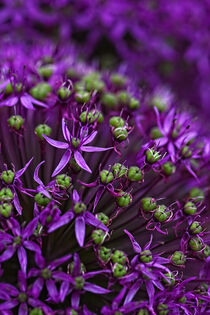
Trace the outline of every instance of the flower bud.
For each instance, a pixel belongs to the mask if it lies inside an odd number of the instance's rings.
[[[43,315],[43,311],[39,308],[36,308],[32,309],[29,313],[29,315]]]
[[[181,152],[183,157],[188,158],[190,158],[192,155],[192,150],[190,150],[189,146],[185,146],[185,148],[184,146]]]
[[[112,169],[114,176],[118,178],[121,177],[125,176],[127,172],[127,168],[123,165],[120,163],[115,163],[112,167]]]
[[[193,202],[199,202],[203,201],[204,197],[204,193],[203,190],[196,187],[193,187],[190,191],[189,196],[191,200],[192,198]]]
[[[169,176],[175,173],[176,169],[176,166],[174,165],[170,162],[167,162],[162,165],[163,172],[164,170],[165,175]]]
[[[160,304],[157,306],[158,314],[159,315],[167,315],[169,311],[168,308],[169,307],[165,304]]]
[[[126,140],[128,136],[128,134],[127,129],[122,127],[117,127],[119,128],[115,128],[113,132],[113,135],[116,140],[120,142]]]
[[[68,189],[71,185],[71,177],[66,175],[67,174],[59,174],[61,175],[57,175],[56,178],[56,183],[59,187],[61,189]]]
[[[114,263],[118,263],[124,265],[126,263],[127,259],[127,258],[124,252],[120,250],[115,250],[111,257],[112,262]]]
[[[114,263],[113,269],[113,273],[114,277],[119,278],[125,276],[127,272],[127,270],[126,266],[122,265],[123,264],[116,263],[115,265]]]
[[[116,128],[120,127],[124,127],[125,123],[124,119],[122,117],[118,116],[114,116],[110,118],[109,123],[110,126]]]
[[[12,189],[6,188],[2,188],[0,191],[0,201],[3,202],[9,202],[13,200],[14,196],[11,190]]]
[[[36,202],[39,206],[47,206],[50,201],[50,199],[45,196],[41,193],[37,193],[34,198]]]
[[[76,214],[79,214],[85,212],[87,208],[85,204],[81,202],[77,202],[74,206],[74,208],[73,209]]]
[[[210,246],[209,245],[205,245],[203,253],[204,253],[205,258],[208,258],[210,255]]]
[[[95,244],[99,245],[103,243],[106,237],[106,233],[102,230],[101,229],[97,229],[93,231],[91,236],[93,241],[94,241]]]
[[[118,206],[123,207],[127,207],[131,204],[132,200],[132,196],[128,193],[122,191],[121,190],[120,195],[119,197],[116,197],[116,201],[118,205]]]
[[[1,179],[7,184],[10,185],[8,184],[12,184],[15,176],[15,173],[13,171],[9,170],[7,171],[3,171],[1,175]]]
[[[130,98],[130,96],[127,91],[119,91],[117,94],[117,99],[119,104],[121,105],[125,105],[129,104]]]
[[[190,249],[194,251],[198,251],[202,250],[203,246],[203,244],[200,238],[196,237],[194,237],[190,239],[189,244]]]
[[[140,107],[140,103],[139,100],[133,97],[131,98],[130,99],[130,100],[128,104],[129,109],[134,110],[138,109]]]
[[[2,203],[4,204],[0,204],[0,213],[3,217],[7,218],[11,216],[12,211],[13,207],[11,203]]]
[[[103,262],[107,263],[111,257],[111,251],[112,253],[111,249],[110,249],[106,247],[102,246],[101,248],[100,246],[98,253],[100,258]]]
[[[66,101],[68,99],[71,94],[71,91],[66,87],[61,87],[60,89],[59,87],[58,93],[57,91],[58,97],[61,99],[59,100]]]
[[[83,124],[88,123],[93,123],[95,122],[102,123],[104,118],[103,117],[102,113],[100,111],[96,110],[92,110],[89,112],[85,111],[80,114],[80,120]]]
[[[130,168],[129,166],[128,175],[128,179],[131,181],[141,181],[143,177],[142,172],[140,168],[136,166],[131,166]]]
[[[137,314],[138,315],[149,315],[149,311],[147,309],[143,308],[139,310]]]
[[[155,210],[154,215],[155,219],[160,222],[164,222],[170,217],[171,213],[172,212],[168,211],[166,206],[164,205],[159,205],[157,209]]]
[[[161,156],[158,151],[156,151],[152,149],[148,149],[146,152],[146,160],[149,164],[153,164],[157,162],[161,157]]]
[[[162,280],[163,283],[167,286],[173,286],[175,284],[175,280],[174,276],[171,272],[169,273],[164,273],[165,277],[167,277],[167,281],[164,277]]]
[[[84,104],[82,103],[86,103],[90,100],[90,96],[91,97],[89,92],[85,91],[81,91],[83,90],[79,91],[75,94],[75,100],[79,103]]]
[[[81,276],[79,276],[74,279],[75,283],[75,288],[78,290],[82,290],[84,286],[85,282],[85,279]]]
[[[48,280],[50,279],[52,275],[52,271],[50,269],[46,268],[45,268],[41,270],[41,275],[43,279]]]
[[[201,233],[203,229],[199,222],[195,221],[191,224],[189,229],[191,234],[197,234]]]
[[[102,212],[96,214],[96,218],[105,225],[107,225],[109,222],[109,217]]]
[[[153,97],[151,101],[151,105],[157,108],[159,112],[163,112],[166,111],[168,106],[167,105],[166,101],[164,100],[165,99],[159,96],[154,96],[156,97]]]
[[[151,139],[158,139],[162,137],[163,137],[163,136],[159,128],[157,127],[153,127],[150,132],[150,135]]]
[[[126,78],[123,76],[119,74],[115,73],[111,75],[110,78],[111,83],[117,87],[122,87],[124,86],[126,82]]]
[[[45,66],[41,66],[38,70],[39,75],[43,77],[45,79],[49,79],[51,76],[53,72],[53,70],[52,66],[48,65],[43,65]]]
[[[103,184],[107,184],[113,181],[114,177],[113,173],[107,170],[102,170],[100,173],[100,179]]]
[[[38,138],[41,138],[39,139],[44,140],[43,134],[47,136],[49,136],[50,135],[52,130],[51,127],[47,126],[49,125],[43,124],[41,124],[37,126],[34,131]]]
[[[50,93],[51,91],[51,87],[48,83],[44,82],[40,82],[42,83],[39,83],[35,86],[32,88],[31,87],[30,93],[34,98],[41,101],[45,100]]]
[[[148,212],[150,212],[156,209],[157,205],[156,200],[154,198],[150,197],[146,197],[142,199],[141,200],[141,206],[143,210],[143,211]]]
[[[104,93],[101,99],[101,101],[102,105],[103,105],[109,108],[115,108],[117,105],[117,98],[115,94],[113,93]]]
[[[144,263],[148,263],[152,261],[153,260],[151,251],[149,250],[146,250],[142,251],[139,255],[139,260]]]
[[[11,116],[8,120],[8,123],[10,127],[16,130],[21,130],[19,129],[23,126],[24,122],[24,119],[19,115],[13,115],[15,116]]]
[[[184,206],[183,212],[188,215],[194,215],[196,213],[197,209],[197,208],[194,203],[189,201],[190,202],[187,202]]]
[[[186,258],[183,252],[179,251],[175,251],[173,255],[171,257],[171,262],[175,265],[179,265],[177,266],[181,265],[180,266],[185,264],[186,260]]]

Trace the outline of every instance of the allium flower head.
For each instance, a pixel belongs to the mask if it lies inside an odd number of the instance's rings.
[[[108,314],[112,315],[121,314],[206,314],[209,309],[209,261],[210,249],[207,201],[209,197],[209,168],[210,146],[203,127],[199,120],[195,121],[190,112],[177,108],[173,95],[153,97],[156,92],[146,95],[120,70],[114,73],[99,71],[76,60],[72,52],[66,48],[60,51],[51,47],[38,51],[37,47],[30,48],[16,45],[17,57],[5,53],[1,61],[3,70],[0,91],[0,214],[1,221],[0,240],[0,314],[40,314]]]

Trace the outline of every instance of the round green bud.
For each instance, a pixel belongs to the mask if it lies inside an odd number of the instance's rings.
[[[186,257],[183,252],[179,251],[175,251],[172,256],[171,258],[171,262],[175,265],[184,265],[186,261]]]
[[[23,126],[24,122],[24,119],[19,115],[13,115],[15,116],[11,116],[8,120],[8,123],[10,127],[16,130],[21,130],[19,129]]]
[[[15,173],[13,171],[9,170],[7,171],[3,171],[1,175],[1,179],[7,184],[10,185],[8,184],[12,184],[15,176]]]
[[[95,244],[99,245],[103,243],[106,237],[106,233],[102,230],[101,229],[97,229],[93,231],[91,236],[93,241],[94,241]]]
[[[27,295],[24,293],[23,292],[19,293],[19,295],[17,297],[17,298],[20,303],[25,303],[27,300]]]
[[[81,141],[79,140],[81,139],[73,138],[72,139],[72,145],[76,148],[79,146]]]
[[[110,126],[116,128],[120,127],[124,127],[125,123],[124,119],[122,117],[118,116],[114,116],[110,118],[109,123]]]
[[[41,66],[38,70],[39,75],[43,77],[45,79],[49,79],[51,76],[53,72],[53,70],[52,66],[48,65],[43,65],[45,66]]]
[[[158,151],[156,151],[152,149],[148,149],[146,152],[146,160],[149,164],[153,164],[157,162],[161,157],[161,156]]]
[[[111,259],[113,263],[118,263],[124,265],[126,263],[127,259],[127,258],[124,252],[120,250],[115,250],[113,254],[112,255]]]
[[[161,205],[155,210],[154,215],[155,219],[160,222],[164,222],[170,217],[171,213],[170,211],[167,211],[167,207],[165,205]]]
[[[68,99],[71,94],[71,91],[66,87],[62,87],[60,88],[59,88],[57,93],[59,98],[61,99],[59,100],[66,101]]]
[[[102,105],[103,105],[109,108],[114,108],[116,107],[118,103],[117,102],[117,98],[115,94],[111,93],[104,93],[101,99],[101,101]]]
[[[127,129],[122,127],[117,127],[119,128],[115,128],[113,132],[113,135],[116,140],[120,142],[126,140],[128,138],[128,134]]]
[[[185,146],[185,148],[184,146],[181,152],[183,157],[188,158],[190,158],[192,155],[192,150],[190,150],[189,146]]]
[[[151,197],[146,197],[142,199],[141,200],[141,206],[143,210],[143,211],[148,212],[150,212],[156,209],[157,208],[157,204],[155,199]]]
[[[197,208],[194,203],[189,201],[190,202],[187,202],[184,206],[183,212],[188,215],[194,215],[196,213],[197,209]]]
[[[120,196],[116,197],[116,201],[118,205],[118,206],[123,207],[127,207],[131,204],[132,200],[132,196],[128,193],[121,191],[120,194]]]
[[[92,123],[96,122],[101,123],[103,122],[104,118],[101,112],[97,110],[92,110],[89,112],[85,111],[80,114],[80,120],[83,124],[88,123]]]
[[[79,276],[74,279],[75,283],[75,288],[78,290],[82,290],[84,286],[85,282],[85,279],[81,276]]]
[[[118,87],[122,87],[124,86],[126,82],[126,78],[125,77],[121,75],[116,73],[117,74],[112,74],[110,78],[111,83],[116,86]]]
[[[142,251],[139,255],[139,259],[141,262],[148,263],[152,261],[153,259],[152,254],[150,250],[146,250]]]
[[[204,197],[204,193],[202,189],[195,187],[194,187],[190,190],[189,197],[190,195],[190,199],[191,199],[195,202],[199,202],[203,201]]]
[[[70,187],[71,183],[71,177],[66,175],[67,174],[59,174],[61,175],[57,175],[56,178],[56,184],[62,189],[68,189]]]
[[[98,251],[100,259],[106,263],[108,262],[111,257],[111,251],[112,253],[111,249],[107,248],[103,246],[101,247],[100,247],[99,251]]]
[[[36,202],[39,206],[47,206],[50,201],[50,199],[45,196],[41,193],[37,193],[34,198]]]
[[[49,136],[50,135],[52,130],[51,127],[47,126],[49,125],[43,124],[41,124],[37,126],[34,131],[36,135],[39,139],[44,140],[43,134],[47,136]]]
[[[140,168],[136,166],[131,166],[128,171],[128,179],[131,181],[141,181],[143,177],[142,172]]]
[[[13,207],[11,203],[2,203],[4,204],[0,204],[0,213],[3,217],[8,218],[11,216],[12,211]]]
[[[129,109],[134,110],[138,109],[140,107],[140,103],[138,99],[132,97],[131,99],[130,97],[130,100],[128,104]]]
[[[184,304],[187,300],[188,299],[184,296],[178,299],[179,304],[180,303],[183,303]]]
[[[119,91],[117,94],[117,96],[118,104],[123,105],[129,104],[130,98],[131,97],[127,91]]]
[[[100,179],[103,184],[107,184],[113,181],[114,177],[113,173],[107,170],[102,170],[100,173]]]
[[[77,173],[81,171],[81,167],[77,164],[74,158],[75,157],[71,157],[69,164],[72,170],[76,173]]]
[[[160,304],[157,306],[158,314],[159,315],[167,315],[169,311],[168,308],[169,307],[165,304]]]
[[[35,86],[32,88],[31,87],[30,93],[34,98],[39,100],[41,101],[45,100],[50,93],[51,91],[51,87],[48,83],[44,82],[40,82],[42,83],[39,83]]]
[[[191,224],[189,229],[191,234],[197,234],[201,233],[203,229],[199,222],[195,221]]]
[[[85,91],[85,86],[84,82],[78,81],[80,82],[76,82],[74,85],[74,89],[76,92]]]
[[[205,258],[208,258],[210,255],[210,246],[206,245],[205,245],[203,253],[204,253]]]
[[[162,280],[163,283],[167,286],[173,286],[175,283],[175,279],[174,275],[170,272],[171,273],[164,273],[165,277],[166,275],[167,281],[164,277]]]
[[[163,136],[159,128],[157,127],[153,127],[150,132],[150,136],[152,140],[153,139],[154,141],[154,139],[158,139],[162,137],[163,137]]]
[[[86,211],[87,207],[84,203],[80,202],[77,202],[74,206],[74,208],[73,209],[76,214],[78,214],[82,213]]]
[[[112,169],[114,176],[118,178],[121,177],[125,176],[127,173],[127,168],[123,165],[119,163],[115,163],[112,167]]]
[[[11,202],[13,200],[14,196],[11,190],[12,189],[6,188],[2,188],[0,191],[0,201],[3,202]]]
[[[96,213],[96,218],[105,225],[107,225],[109,222],[109,217],[102,212],[101,212],[97,214]]]
[[[152,98],[151,103],[152,106],[157,107],[157,109],[161,112],[163,112],[167,110],[168,106],[166,102],[163,98],[159,96],[156,96]]]
[[[93,80],[86,83],[86,90],[89,91],[94,91],[103,92],[105,87],[105,85],[103,81],[101,80]]]
[[[188,244],[189,244],[190,249],[193,251],[198,251],[202,250],[203,246],[203,244],[200,238],[194,237],[190,239]]]
[[[36,308],[32,309],[29,313],[29,315],[44,315],[41,309],[39,308]]]
[[[119,278],[125,276],[127,272],[127,270],[126,266],[118,263],[116,263],[115,265],[114,263],[113,269],[113,273],[114,277]]]
[[[176,166],[174,165],[170,162],[165,162],[162,166],[163,171],[165,174],[165,175],[169,176],[175,173],[176,169]]]
[[[86,103],[90,100],[90,98],[91,96],[89,92],[81,90],[79,91],[75,94],[75,100],[79,103],[83,103],[81,104]]]
[[[46,268],[45,268],[41,270],[41,275],[43,279],[48,280],[50,279],[52,275],[52,271],[50,269]]]
[[[4,92],[6,96],[7,96],[13,93],[13,87],[11,83],[8,83],[5,88]]]
[[[139,310],[137,314],[138,315],[149,315],[149,313],[147,309],[143,308]]]

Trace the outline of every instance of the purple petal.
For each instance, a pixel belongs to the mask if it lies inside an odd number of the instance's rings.
[[[25,292],[26,292],[27,288],[26,277],[25,273],[23,271],[19,270],[18,273],[18,284],[20,291]]]
[[[106,289],[94,284],[87,282],[85,282],[84,286],[84,290],[94,293],[99,294],[106,294],[111,292],[110,290]]]
[[[80,301],[80,293],[78,292],[73,292],[72,295],[71,300],[71,304],[74,309],[78,309]]]
[[[62,282],[61,287],[60,285],[59,296],[62,303],[65,299],[69,291],[70,284],[68,283],[70,282]]]
[[[34,105],[39,105],[39,106],[47,108],[48,106],[44,103],[40,101],[39,101],[31,96],[29,94],[28,96],[30,97],[31,103],[36,104]]]
[[[71,141],[71,135],[69,131],[67,126],[66,125],[64,117],[62,120],[62,129],[63,135],[66,141],[69,142]]]
[[[6,295],[9,294],[11,296],[12,296],[16,297],[19,293],[19,290],[18,292],[17,288],[10,284],[6,283],[1,283],[0,285],[0,289],[2,292],[3,290]]]
[[[17,221],[13,218],[12,218],[8,221],[8,225],[12,231],[12,232],[15,236],[19,236],[21,233],[20,225],[19,225],[18,221]]]
[[[169,112],[165,118],[163,127],[166,134],[168,134],[172,126],[173,121],[175,117],[175,110],[173,107]]]
[[[0,107],[5,106],[11,107],[15,105],[18,101],[18,97],[12,97],[5,100],[6,101],[1,102]]]
[[[14,200],[13,198],[14,206],[15,208],[20,215],[22,214],[22,206],[20,204],[18,196],[16,192],[14,194]]]
[[[148,250],[149,249],[153,239],[153,235],[151,233],[149,242],[145,245],[144,250]]]
[[[105,190],[105,187],[101,186],[101,188],[100,186],[97,192],[96,195],[94,202],[93,211],[94,212],[97,205],[102,195]]]
[[[40,253],[41,251],[40,247],[35,243],[31,241],[24,241],[24,248],[25,246],[28,250],[33,251],[37,253]]]
[[[112,147],[104,148],[100,147],[88,146],[81,146],[80,149],[81,151],[88,152],[97,152],[106,151],[114,148]]]
[[[19,263],[20,263],[21,270],[22,270],[24,274],[26,274],[27,264],[27,255],[25,250],[22,246],[20,247],[19,247],[17,251]]]
[[[14,300],[12,300],[5,302],[1,304],[0,305],[0,309],[1,311],[11,309],[17,306],[19,303],[15,298]]]
[[[22,95],[20,99],[21,103],[25,108],[33,110],[35,109],[32,103],[32,101],[30,97],[26,95]]]
[[[140,246],[135,240],[131,233],[130,233],[126,230],[123,231],[128,235],[128,236],[132,244],[133,248],[136,253],[140,253],[142,251]]]
[[[76,253],[74,255],[74,262],[72,274],[74,276],[76,276],[80,274],[80,269],[81,267],[79,255]]]
[[[50,279],[46,281],[46,285],[48,292],[49,296],[51,297],[54,302],[57,302],[58,298],[58,293],[57,288],[53,280],[51,279]]]
[[[109,273],[110,275],[111,271],[109,269],[105,269],[105,270],[94,271],[85,273],[83,276],[84,279],[86,280],[100,274],[104,274]]]
[[[93,141],[96,136],[98,132],[96,131],[95,131],[87,137],[86,138],[82,144],[85,145]]]
[[[41,193],[48,198],[51,199],[51,196],[47,190],[42,186],[38,186],[37,189],[37,191]]]
[[[32,294],[34,298],[38,298],[42,290],[44,283],[44,281],[41,277],[37,279],[36,280],[33,284],[32,289]]]
[[[69,161],[71,157],[71,150],[67,150],[62,157],[58,165],[54,171],[52,175],[52,177],[56,176],[67,164]]]
[[[64,225],[68,224],[74,217],[74,215],[72,211],[69,211],[59,218],[60,219],[49,227],[48,232],[50,233],[54,231]]]
[[[83,217],[84,216],[80,216],[76,218],[75,223],[75,232],[77,240],[81,248],[84,244],[85,232],[85,221]]]
[[[53,270],[58,267],[58,266],[62,264],[71,258],[72,256],[73,255],[69,254],[67,255],[66,255],[62,257],[55,260],[48,265],[48,269],[49,267],[52,271]]]
[[[157,124],[159,129],[164,136],[166,136],[166,134],[163,128],[162,129],[162,125],[160,121],[160,115],[158,110],[155,106],[154,109],[156,114],[157,120]]]
[[[168,145],[168,152],[170,156],[173,163],[175,162],[175,150],[174,146],[172,142],[169,142]]]
[[[85,221],[88,224],[103,230],[108,232],[110,230],[100,221],[92,214],[88,211],[86,211],[84,215]]]
[[[91,169],[89,167],[82,156],[80,152],[76,151],[75,153],[74,151],[74,157],[76,161],[77,164],[83,169],[90,173],[92,173]]]
[[[49,144],[57,148],[63,149],[67,149],[69,148],[69,144],[67,143],[55,140],[52,139],[43,134],[44,135],[42,135]]]
[[[121,290],[119,294],[116,296],[112,302],[112,308],[116,307],[116,306],[118,307],[122,300],[127,290],[127,287],[124,286]]]
[[[24,228],[22,235],[23,239],[28,238],[33,234],[35,229],[36,229],[38,222],[38,218],[34,218],[26,227],[27,228]]]
[[[70,280],[70,276],[67,274],[61,271],[54,271],[52,275],[52,278],[56,280],[64,281],[68,281]]]
[[[40,273],[40,269],[32,268],[31,268],[28,273],[28,278],[33,277],[38,277]],[[39,268],[44,268],[40,266],[39,266]]]
[[[74,203],[76,203],[80,201],[80,198],[78,193],[74,188],[73,193],[73,199]]]
[[[16,248],[12,245],[10,246],[4,251],[2,255],[0,255],[0,262],[3,262],[10,259],[14,254],[16,250]]]
[[[18,310],[18,315],[28,315],[28,307],[26,303],[21,303]]]
[[[149,302],[151,306],[154,304],[154,297],[155,291],[153,283],[150,281],[146,281],[145,285],[146,285],[147,292],[149,297]]]
[[[124,303],[124,305],[125,305],[130,302],[131,302],[134,297],[141,286],[143,281],[141,280],[139,280],[133,284],[129,290],[129,291],[126,296]]]
[[[28,161],[30,162],[27,162],[25,166],[23,166],[25,167],[19,170],[15,173],[15,178],[19,178],[21,175],[22,177],[22,175],[26,170],[30,164],[33,159],[33,157]]]
[[[45,164],[45,161],[43,161],[39,163],[36,168],[34,172],[34,178],[33,176],[34,179],[39,185],[44,187],[44,185],[42,181],[41,180],[38,175],[40,167],[44,162]]]

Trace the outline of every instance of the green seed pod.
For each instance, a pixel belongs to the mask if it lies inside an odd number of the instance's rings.
[[[49,79],[53,73],[53,70],[52,66],[48,65],[43,65],[45,66],[41,66],[38,70],[39,75],[43,77],[45,79]]]
[[[113,273],[114,277],[119,278],[125,276],[127,272],[127,270],[126,266],[118,263],[116,263],[115,265],[114,263],[113,269]]]
[[[151,251],[149,250],[146,250],[142,251],[139,255],[139,259],[141,262],[148,263],[152,261],[153,260]]]
[[[123,251],[119,250],[115,250],[113,254],[112,255],[111,259],[113,263],[118,263],[124,265],[127,261],[127,257]]]
[[[179,251],[175,251],[173,255],[171,257],[171,262],[175,265],[179,266],[180,264],[180,266],[185,264],[186,260],[186,258],[183,252]]]
[[[101,248],[100,246],[98,253],[101,260],[106,263],[110,260],[112,251],[110,251],[112,250],[103,246]]]
[[[175,283],[175,279],[174,275],[170,272],[171,273],[165,273],[163,274],[167,277],[167,281],[164,277],[162,280],[163,283],[167,286],[173,286]]]
[[[150,135],[151,139],[158,139],[162,137],[163,137],[163,136],[159,128],[157,127],[153,127],[150,132]]]
[[[205,245],[203,253],[204,253],[205,258],[208,258],[210,255],[210,246],[206,245]]]
[[[5,88],[4,90],[5,96],[8,96],[13,93],[14,89],[13,91],[13,87],[11,83],[8,83]]]
[[[0,201],[3,202],[11,202],[13,200],[14,196],[11,190],[12,189],[6,188],[2,188],[0,191]]]
[[[41,309],[39,308],[36,308],[32,309],[29,313],[29,315],[44,315]]]
[[[122,87],[124,86],[126,82],[126,78],[122,75],[116,73],[115,75],[115,73],[110,76],[110,80],[112,84],[118,87]]]
[[[128,138],[128,134],[127,129],[122,127],[117,127],[119,128],[115,128],[113,132],[113,135],[116,140],[120,142],[126,140]]]
[[[149,315],[149,313],[147,309],[143,308],[139,310],[137,314],[138,315]]]
[[[178,299],[179,304],[180,303],[183,303],[184,304],[187,300],[188,299],[184,296]]]
[[[119,197],[116,197],[116,201],[118,205],[118,206],[123,207],[127,207],[131,204],[132,200],[132,196],[128,193],[122,191],[121,190],[120,195]]]
[[[110,126],[116,128],[120,127],[124,127],[125,123],[124,119],[122,117],[118,116],[114,116],[110,118],[109,123]]]
[[[76,173],[77,173],[81,171],[81,167],[77,164],[74,158],[75,157],[71,157],[69,164],[72,170]]]
[[[39,83],[35,86],[32,88],[31,87],[30,93],[34,98],[39,100],[42,101],[46,99],[50,93],[52,89],[50,85],[49,84],[45,82],[40,82],[42,83]]]
[[[107,225],[109,222],[109,217],[102,212],[96,214],[96,218],[105,225]]]
[[[183,212],[188,215],[194,215],[196,213],[197,209],[197,208],[194,203],[189,201],[190,202],[187,202],[184,206]]]
[[[163,112],[167,110],[168,108],[168,106],[166,102],[163,98],[159,96],[156,96],[152,98],[151,102],[151,106],[157,107],[157,109],[161,112]]]
[[[148,212],[150,212],[156,209],[157,208],[157,204],[155,199],[151,197],[146,197],[142,199],[141,200],[141,206],[143,210],[143,211]]]
[[[125,176],[127,173],[127,168],[123,165],[120,163],[115,163],[112,167],[112,169],[114,176],[118,178],[121,177]]]
[[[71,91],[66,87],[62,87],[60,88],[59,88],[57,93],[59,98],[61,99],[59,100],[65,101],[70,97],[71,93]]]
[[[75,94],[75,99],[77,102],[82,104],[85,103],[89,102],[91,96],[89,92],[81,90],[79,91]]]
[[[137,181],[137,182],[142,180],[143,176],[142,172],[140,168],[136,166],[131,166],[130,168],[129,166],[128,175],[128,179],[131,181]]]
[[[78,81],[80,82],[76,82],[74,85],[74,89],[76,92],[85,91],[85,86],[84,82]]]
[[[204,193],[202,189],[195,187],[193,187],[190,191],[189,196],[191,200],[192,198],[193,202],[200,202],[204,200]]]
[[[160,222],[164,222],[170,217],[171,213],[172,212],[168,211],[166,206],[164,205],[159,205],[157,209],[155,210],[154,215],[155,219]]]
[[[49,126],[45,124],[41,124],[37,126],[34,131],[38,138],[42,140],[44,140],[43,134],[47,136],[49,136],[50,135],[52,130],[50,126],[49,128]]]
[[[115,94],[113,93],[104,93],[101,99],[101,101],[102,105],[103,105],[109,108],[114,108],[116,107],[118,103],[117,102],[117,98]]]
[[[149,164],[153,164],[157,162],[161,157],[161,156],[158,151],[156,151],[152,149],[148,149],[146,152],[146,160]]]
[[[133,97],[131,97],[129,102],[128,105],[129,109],[134,110],[138,109],[140,107],[140,103],[139,100]]]
[[[7,184],[10,185],[8,184],[12,184],[15,176],[15,173],[13,171],[9,170],[7,171],[3,171],[1,175],[1,179]]]
[[[157,306],[158,314],[159,315],[167,315],[169,311],[168,308],[169,307],[165,304],[160,304]]]
[[[36,202],[39,206],[47,206],[50,201],[50,199],[45,196],[41,193],[37,193],[34,198]]]
[[[185,148],[184,146],[181,152],[183,157],[188,158],[190,158],[192,155],[192,150],[190,150],[189,146],[185,146]]]
[[[16,130],[21,130],[19,129],[23,126],[24,122],[24,119],[19,115],[13,115],[15,116],[11,116],[8,120],[8,123],[10,127]]]
[[[97,229],[93,231],[91,235],[92,239],[93,240],[95,244],[99,245],[103,243],[106,237],[106,233],[102,230],[101,229]]]
[[[75,288],[78,290],[82,290],[84,286],[85,282],[85,279],[81,276],[79,276],[74,279],[75,283]]]
[[[203,229],[199,222],[195,221],[191,224],[189,229],[191,234],[197,234],[201,233]]]
[[[2,203],[4,204],[0,204],[0,213],[3,217],[8,218],[11,216],[13,207],[11,203]]]
[[[102,123],[104,119],[104,118],[101,112],[97,110],[92,110],[89,112],[85,111],[80,114],[80,120],[83,124],[87,123],[91,123],[90,124],[95,122]]]
[[[78,73],[76,69],[72,68],[68,68],[70,69],[67,69],[66,74],[69,79],[79,79],[80,78],[80,74]]]
[[[52,275],[52,271],[50,269],[46,268],[45,268],[41,270],[41,275],[43,279],[48,280],[50,279]]]
[[[87,207],[84,203],[80,202],[77,202],[74,206],[74,208],[73,209],[76,214],[78,214],[82,213],[86,211]]]
[[[19,302],[21,303],[25,303],[27,300],[27,295],[26,294],[21,292],[22,293],[19,293],[17,297]]]
[[[71,177],[66,175],[67,174],[59,174],[61,175],[57,175],[56,178],[56,183],[59,187],[61,189],[68,189],[71,185]]]
[[[100,179],[103,184],[107,184],[113,181],[114,177],[113,173],[107,170],[102,170],[100,173]]]
[[[175,173],[176,170],[176,166],[171,163],[172,162],[167,162],[163,164],[162,167],[163,171],[165,174],[165,175],[169,176]]]
[[[117,98],[118,104],[122,105],[126,105],[129,104],[130,98],[131,98],[130,94],[126,91],[119,91],[117,94]]]
[[[190,249],[194,251],[198,251],[202,250],[203,246],[203,243],[201,239],[197,237],[194,237],[190,239],[189,244]]]

